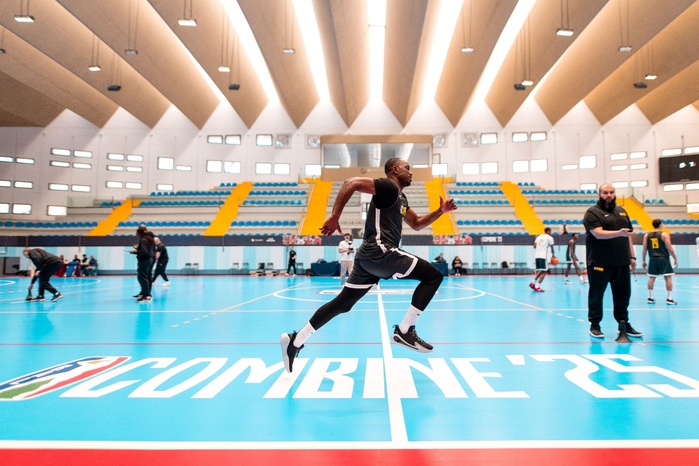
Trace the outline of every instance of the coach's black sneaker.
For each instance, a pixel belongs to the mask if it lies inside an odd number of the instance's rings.
[[[297,335],[297,331],[292,333],[283,333],[280,338],[280,341],[284,365],[287,372],[291,373],[293,368],[293,363],[295,358],[299,354],[300,350],[304,348],[304,345],[298,348],[293,345],[293,343]]]
[[[32,299],[32,301],[40,302],[44,302],[45,300],[44,296],[40,295]]]
[[[626,322],[626,332],[628,336],[638,338],[643,337],[643,333],[636,330],[632,327],[630,323]]]
[[[63,295],[59,292],[57,292],[53,297],[51,301],[54,302],[58,301],[59,299],[63,298]]]
[[[599,324],[591,324],[589,333],[592,337],[601,339],[605,337],[604,333],[601,330],[601,328]]]
[[[417,334],[414,326],[410,326],[406,333],[402,333],[398,325],[394,326],[393,341],[415,351],[425,353],[433,351],[433,346],[421,339]]]

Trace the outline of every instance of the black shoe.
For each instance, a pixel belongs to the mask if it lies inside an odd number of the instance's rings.
[[[650,296],[647,300],[648,303],[651,304],[655,304],[655,299],[651,297]]]
[[[33,297],[32,301],[40,302],[44,302],[45,300],[44,296],[38,296],[34,298]]]
[[[291,373],[293,368],[293,364],[294,360],[299,353],[301,349],[303,349],[305,344],[298,348],[293,345],[293,341],[294,342],[297,335],[297,331],[292,333],[283,333],[280,338],[280,341],[284,365],[287,372]]]
[[[57,292],[53,297],[51,300],[51,302],[55,302],[64,297],[63,296],[60,292]]]
[[[152,301],[152,297],[150,296],[141,296],[137,301],[142,303],[143,302],[148,302]]]
[[[27,301],[31,301],[33,300],[33,296],[30,294],[28,295],[27,296],[25,300]]]
[[[394,326],[393,341],[415,351],[425,353],[433,351],[433,346],[421,339],[417,334],[415,330],[415,326],[410,326],[408,331],[406,333],[402,333],[398,325]]]
[[[669,305],[677,305],[677,302],[672,299],[668,298],[666,301],[666,304]]]
[[[602,332],[599,324],[591,324],[589,333],[592,337],[601,339],[605,337],[604,333]]]
[[[632,327],[630,323],[626,322],[626,332],[628,336],[638,338],[643,337],[643,334]]]
[[[136,294],[138,295],[134,295],[133,298],[138,299],[140,299],[144,296],[140,294]]]

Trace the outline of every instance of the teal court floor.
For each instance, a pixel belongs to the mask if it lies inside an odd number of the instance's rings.
[[[25,302],[28,278],[0,277],[0,464],[146,465],[289,464],[297,465],[548,464],[585,465],[620,464],[699,464],[699,275],[679,275],[674,277],[676,306],[665,305],[664,281],[655,282],[656,305],[647,305],[646,276],[637,276],[630,307],[630,321],[645,337],[617,344],[610,295],[605,299],[604,341],[588,336],[586,284],[565,285],[560,276],[546,277],[543,294],[531,291],[528,276],[472,276],[447,278],[417,325],[419,334],[436,348],[426,355],[390,343],[393,326],[402,320],[416,282],[384,280],[348,313],[337,317],[313,336],[297,358],[293,374],[284,372],[279,345],[279,334],[299,329],[318,307],[339,292],[339,279],[322,277],[236,277],[232,276],[173,276],[170,288],[155,284],[152,303],[139,304],[131,297],[139,291],[135,277],[53,278],[52,282],[65,296],[58,302]]]

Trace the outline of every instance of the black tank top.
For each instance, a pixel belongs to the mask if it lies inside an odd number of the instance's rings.
[[[409,206],[406,196],[401,192],[396,183],[386,177],[374,180],[376,193],[372,198],[367,214],[363,242],[356,255],[356,259],[364,259],[380,255],[393,248],[398,248],[400,244],[402,235],[402,222]]]

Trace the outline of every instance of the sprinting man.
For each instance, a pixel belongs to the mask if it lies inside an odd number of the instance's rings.
[[[648,297],[647,302],[654,305],[653,290],[655,281],[657,277],[662,276],[665,278],[665,282],[667,294],[666,304],[671,305],[677,305],[672,296],[673,285],[672,278],[674,274],[674,270],[668,257],[672,256],[674,263],[674,268],[678,268],[678,260],[668,232],[662,232],[663,225],[661,219],[654,219],[652,223],[654,231],[645,234],[643,239],[642,262],[642,267],[647,268],[648,280]],[[648,265],[646,262],[646,252],[649,256],[649,260]]]
[[[568,279],[571,268],[574,267],[577,275],[578,275],[581,284],[585,283],[585,281],[579,266],[577,256],[575,252],[575,248],[577,243],[578,233],[573,233],[571,238],[568,243],[568,246],[566,252],[566,260],[567,264],[566,269],[564,275],[564,284],[572,284],[572,281]]]
[[[419,284],[413,293],[411,303],[402,322],[394,327],[393,342],[419,352],[430,352],[434,347],[418,336],[415,327],[419,317],[430,302],[443,280],[443,274],[427,261],[400,249],[403,220],[413,229],[420,230],[430,225],[443,214],[457,209],[453,199],[443,200],[440,196],[440,207],[434,211],[419,217],[409,206],[403,189],[411,184],[412,176],[409,162],[399,158],[391,158],[384,164],[386,178],[353,177],[345,180],[334,202],[332,212],[320,229],[323,235],[331,235],[336,231],[342,233],[339,222],[342,211],[348,201],[355,192],[371,194],[372,198],[367,214],[363,241],[355,256],[354,269],[338,296],[318,309],[300,331],[282,334],[280,340],[283,359],[286,370],[292,372],[294,360],[310,336],[339,314],[347,312],[381,279],[395,278],[417,280]]]
[[[544,291],[540,286],[548,272],[548,253],[550,248],[552,260],[555,256],[554,251],[554,240],[551,234],[551,227],[546,227],[543,234],[537,236],[533,245],[536,250],[535,255],[535,275],[532,281],[529,285],[535,292],[542,292]]]

